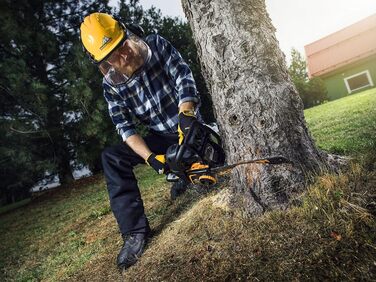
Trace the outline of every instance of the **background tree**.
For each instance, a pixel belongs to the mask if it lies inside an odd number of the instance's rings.
[[[301,54],[297,50],[293,48],[291,51],[291,63],[288,69],[291,78],[304,104],[304,108],[308,108],[322,103],[323,102],[328,99],[326,87],[322,79],[315,77],[311,79],[308,78],[307,67],[306,62]]]
[[[244,165],[233,170],[232,182],[234,190],[250,214],[258,214],[268,209],[287,207],[291,199],[305,188],[307,174],[319,171],[328,165],[328,156],[316,148],[306,126],[303,113],[303,104],[289,77],[283,55],[279,48],[275,35],[275,30],[267,13],[264,0],[229,1],[223,0],[210,1],[182,0],[183,8],[191,26],[210,93],[212,97],[215,112],[225,145],[228,163],[235,163],[242,160],[280,155],[290,159],[291,163],[277,166],[259,165]]]
[[[69,53],[65,67],[65,77],[72,82],[67,90],[68,96],[72,107],[70,116],[75,118],[71,120],[71,129],[70,139],[74,145],[72,162],[73,160],[77,169],[85,164],[94,175],[102,170],[101,161],[101,152],[107,145],[119,142],[119,138],[111,121],[108,115],[108,106],[103,96],[102,83],[102,77],[96,66],[90,61],[82,49],[81,43],[77,37],[74,45]]]
[[[28,191],[30,183],[34,183],[45,176],[46,171],[58,175],[61,183],[72,180],[72,166],[76,153],[75,149],[77,145],[75,135],[80,126],[81,110],[73,97],[79,94],[78,89],[80,73],[70,69],[70,59],[77,50],[79,25],[82,15],[94,10],[105,9],[108,1],[82,1],[78,2],[70,1],[1,1],[0,32],[0,59],[1,127],[4,132],[1,136],[3,173],[7,173],[7,180],[2,183],[1,189],[5,190],[16,186]]]
[[[25,189],[25,187],[30,187],[38,180],[42,177],[49,168],[49,163],[40,156],[39,148],[30,142],[29,138],[19,138],[19,135],[10,129],[12,125],[10,121],[2,119],[0,122],[0,134],[1,138],[0,153],[0,206],[14,202],[29,197],[30,195],[29,189]],[[4,118],[4,114],[0,116]]]

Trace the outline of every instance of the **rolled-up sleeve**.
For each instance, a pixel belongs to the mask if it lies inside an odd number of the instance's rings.
[[[127,138],[137,133],[129,108],[127,107],[125,103],[114,89],[108,85],[104,83],[103,86],[104,92],[104,96],[108,104],[109,114],[114,124],[119,135],[122,137],[123,141],[126,141]]]
[[[156,39],[156,44],[158,52],[163,60],[164,66],[165,71],[170,75],[171,79],[175,84],[178,93],[179,101],[179,106],[185,102],[192,101],[199,105],[200,101],[196,88],[196,85],[191,71],[189,67],[185,62],[178,51],[165,39],[157,34]]]

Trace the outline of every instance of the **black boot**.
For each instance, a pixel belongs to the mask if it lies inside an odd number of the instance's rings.
[[[125,269],[136,263],[138,259],[139,259],[144,251],[147,241],[147,234],[143,233],[135,233],[133,234],[123,235],[124,244],[118,255],[117,260],[117,264],[120,269]]]
[[[171,200],[174,200],[186,192],[187,188],[189,184],[183,180],[179,179],[177,183],[176,181],[171,187],[170,194]]]

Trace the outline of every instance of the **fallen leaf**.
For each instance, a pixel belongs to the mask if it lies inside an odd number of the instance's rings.
[[[342,238],[342,236],[338,233],[334,231],[333,230],[330,234],[331,237],[338,241],[340,241]]]

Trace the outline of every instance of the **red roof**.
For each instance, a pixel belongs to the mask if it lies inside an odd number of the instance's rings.
[[[305,51],[307,58],[307,62],[308,72],[310,77],[323,75],[344,66],[370,56],[376,53],[376,13],[356,23],[338,31],[312,43],[305,46]]]

